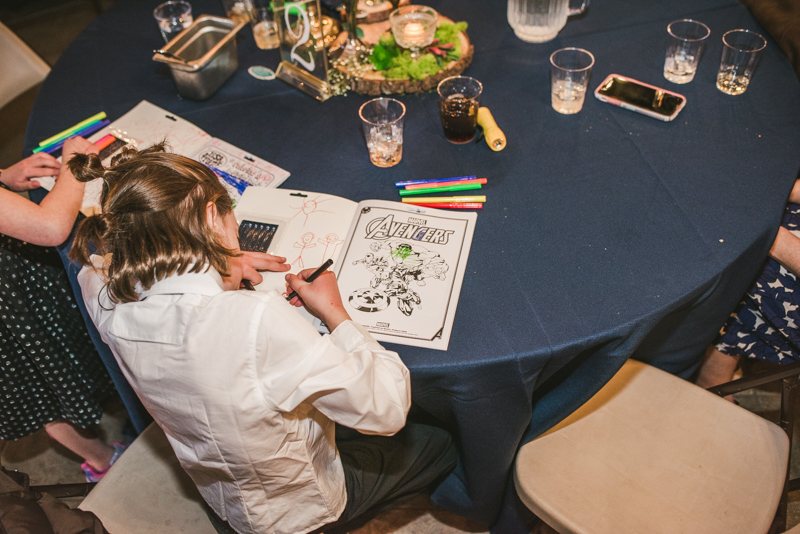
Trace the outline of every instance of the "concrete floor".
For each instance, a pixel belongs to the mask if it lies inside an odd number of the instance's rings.
[[[12,29],[52,66],[71,41],[97,16],[95,3],[106,9],[116,0],[102,0],[96,3],[83,0],[18,0],[0,5],[0,19]],[[42,429],[33,435],[14,442],[0,441],[0,461],[7,469],[17,469],[28,473],[33,484],[71,483],[84,481],[79,458],[49,439]],[[404,502],[377,517],[352,534],[433,534],[484,533],[487,529],[434,507],[427,498],[420,496]],[[9,106],[0,111],[0,124],[5,125],[0,135],[0,169],[22,158],[22,141],[27,115],[37,92],[33,89]],[[780,399],[779,390],[774,388],[759,388],[735,396],[743,407],[776,422],[779,413]],[[119,441],[126,416],[120,402],[111,402],[100,424],[100,432],[107,441]],[[800,491],[790,497],[789,527],[800,523]],[[793,453],[792,477],[800,476],[800,440],[796,440]],[[554,532],[545,526],[540,526],[536,534],[548,534]],[[65,500],[71,506],[77,506],[81,498]]]

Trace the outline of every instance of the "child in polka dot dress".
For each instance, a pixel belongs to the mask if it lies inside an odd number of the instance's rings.
[[[11,440],[22,438],[44,427],[51,437],[84,459],[83,467],[88,481],[98,481],[125,449],[121,444],[107,445],[92,432],[91,427],[99,422],[102,411],[99,403],[113,393],[114,387],[92,344],[75,303],[71,288],[59,257],[52,246],[60,244],[68,238],[83,198],[84,184],[77,181],[67,167],[48,154],[38,153],[0,172],[0,210],[3,214],[0,218],[0,439]],[[39,188],[38,177],[58,174],[55,186],[39,206],[14,192]],[[68,161],[74,153],[97,153],[97,148],[84,139],[74,138],[66,142],[63,149],[64,161]]]

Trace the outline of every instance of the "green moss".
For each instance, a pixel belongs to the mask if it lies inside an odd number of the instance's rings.
[[[440,23],[434,38],[439,40],[434,46],[445,45],[446,58],[428,53],[423,54],[417,61],[412,60],[410,51],[403,49],[397,45],[391,32],[387,32],[382,35],[378,44],[373,49],[370,61],[376,71],[381,71],[386,79],[409,79],[421,80],[429,76],[434,75],[441,71],[449,61],[458,60],[461,56],[461,43],[458,34],[467,29],[467,22],[451,23]]]

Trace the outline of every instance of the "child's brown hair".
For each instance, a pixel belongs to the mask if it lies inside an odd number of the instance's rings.
[[[207,203],[214,203],[219,217],[225,217],[232,209],[231,200],[214,173],[198,162],[176,154],[166,152],[164,142],[140,151],[129,147],[113,158],[109,168],[104,168],[97,155],[75,155],[67,164],[78,181],[86,182],[98,178],[104,179],[101,201],[102,213],[88,218],[80,223],[69,258],[84,265],[90,265],[89,250],[93,242],[99,255],[112,254],[107,273],[109,298],[114,303],[139,301],[139,291],[147,290],[157,281],[177,273],[201,272],[209,265],[224,276],[228,275],[229,260],[239,253],[222,245],[207,219]]]

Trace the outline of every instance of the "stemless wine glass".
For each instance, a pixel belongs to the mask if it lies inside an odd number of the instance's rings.
[[[418,59],[420,55],[420,49],[432,44],[437,26],[438,16],[437,12],[430,7],[417,5],[407,5],[397,9],[390,14],[390,21],[393,35],[398,45],[411,50],[411,59]]]

